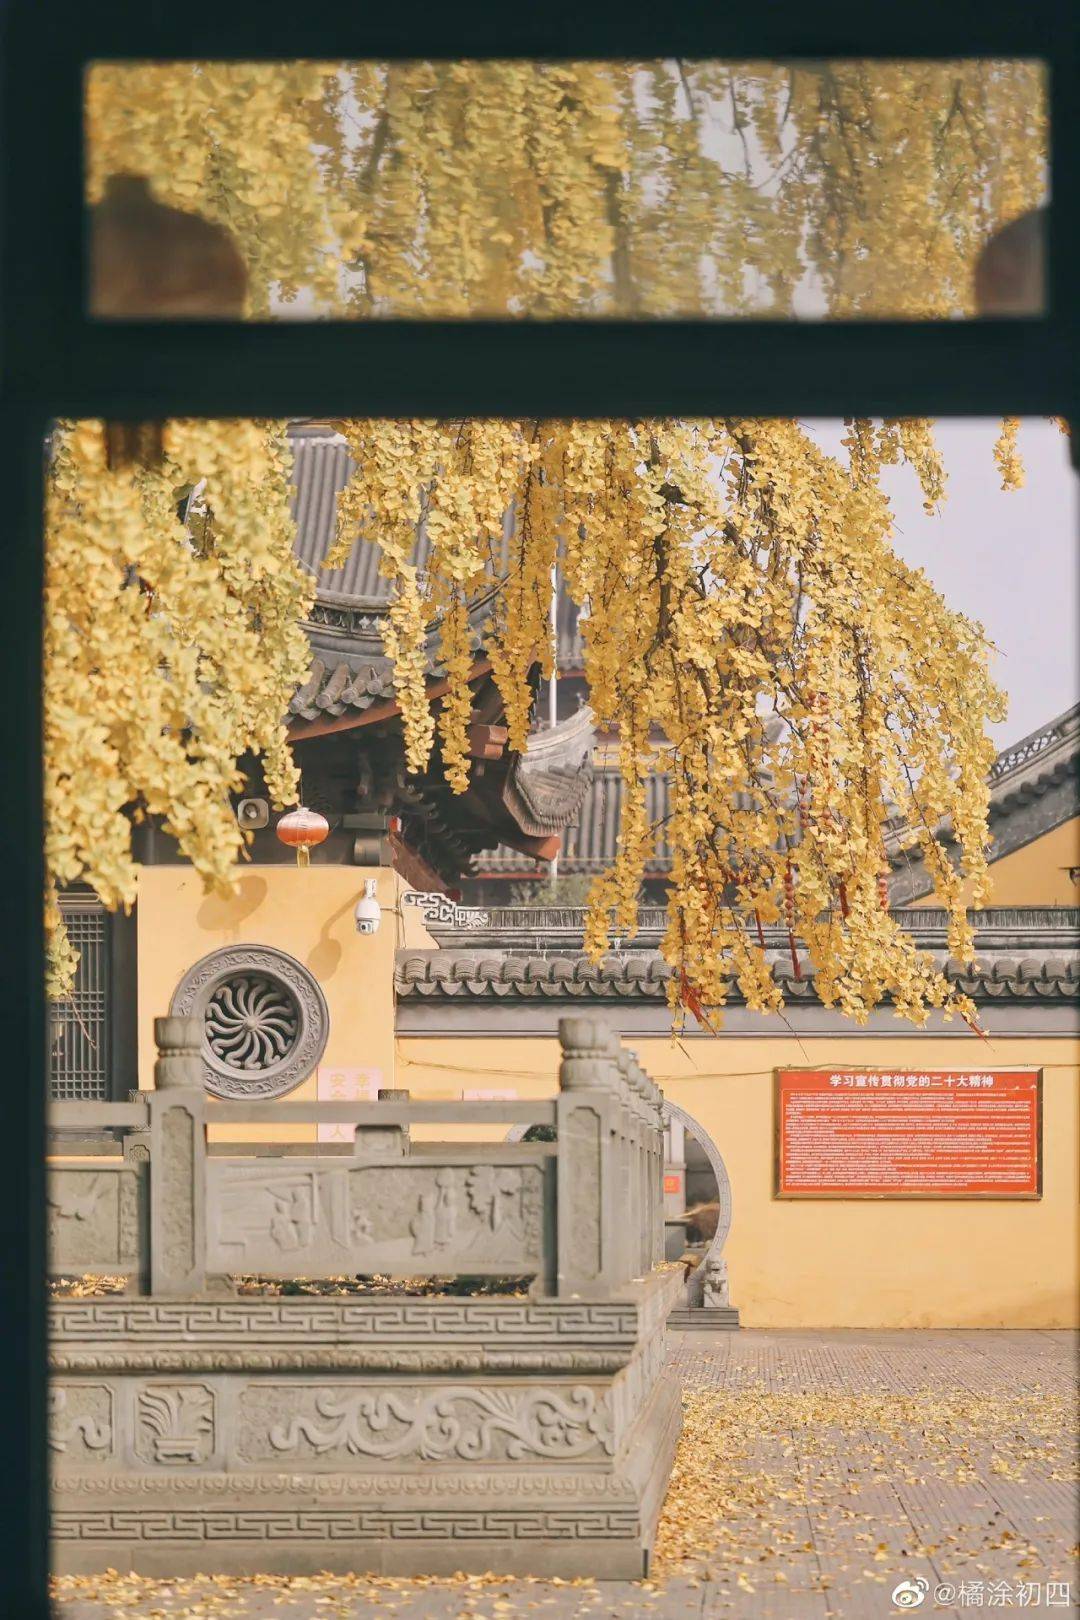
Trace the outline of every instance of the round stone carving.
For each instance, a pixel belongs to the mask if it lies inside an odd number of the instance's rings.
[[[239,945],[212,952],[193,965],[177,987],[170,1006],[171,1015],[201,1018],[204,1030],[202,1050],[205,1088],[218,1097],[237,1100],[280,1096],[300,1084],[315,1069],[325,1048],[329,1030],[329,1014],[321,988],[304,966],[284,952],[258,945]]]
[[[222,982],[207,1003],[205,1013],[206,1037],[211,1050],[219,1060],[246,1071],[263,1071],[290,1056],[299,1036],[300,1018],[294,997],[282,983],[263,974],[234,976]]]

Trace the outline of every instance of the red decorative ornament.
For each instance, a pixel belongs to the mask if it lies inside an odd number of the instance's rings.
[[[298,868],[310,865],[310,849],[322,843],[327,837],[330,830],[328,821],[321,814],[301,806],[282,817],[276,824],[276,835],[284,845],[295,848]]]

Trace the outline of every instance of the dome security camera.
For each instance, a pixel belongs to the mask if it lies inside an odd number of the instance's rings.
[[[362,935],[374,935],[379,928],[382,912],[376,893],[376,879],[366,879],[364,887],[364,892],[355,907],[354,914],[357,932]]]

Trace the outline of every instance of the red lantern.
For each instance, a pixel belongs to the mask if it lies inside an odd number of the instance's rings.
[[[310,864],[310,849],[322,843],[329,834],[329,823],[322,815],[305,807],[301,806],[282,817],[277,823],[276,832],[278,839],[287,846],[295,848],[297,865],[304,868]]]

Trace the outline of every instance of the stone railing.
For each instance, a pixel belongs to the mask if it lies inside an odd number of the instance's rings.
[[[181,1296],[221,1291],[227,1276],[253,1273],[275,1278],[356,1274],[416,1278],[432,1276],[527,1276],[552,1297],[604,1295],[662,1260],[662,1133],[660,1092],[606,1028],[590,1019],[565,1019],[559,1095],[551,1102],[411,1102],[406,1092],[385,1092],[377,1103],[218,1101],[207,1097],[202,1081],[201,1024],[194,1019],[162,1018],[155,1025],[159,1049],[155,1089],[129,1103],[60,1103],[50,1112],[55,1144],[66,1130],[111,1132],[120,1142],[118,1156],[75,1164],[54,1158],[50,1178],[50,1271],[58,1276],[85,1273],[129,1274],[134,1291]],[[232,1143],[215,1151],[206,1128],[287,1123],[352,1125],[353,1152],[328,1154],[302,1144]],[[484,1123],[546,1124],[556,1132],[553,1142],[411,1144],[411,1126]]]
[[[551,1101],[429,1104],[386,1093],[377,1104],[214,1101],[204,1092],[196,1021],[159,1019],[156,1089],[129,1104],[57,1104],[52,1113],[54,1150],[73,1132],[108,1131],[120,1140],[113,1155],[55,1151],[50,1166],[51,1269],[55,1274],[117,1273],[129,1279],[126,1293],[54,1299],[50,1343],[55,1568],[80,1573],[121,1566],[148,1573],[351,1570],[437,1574],[461,1570],[632,1578],[645,1570],[679,1427],[678,1387],[666,1366],[665,1321],[684,1291],[681,1271],[663,1266],[661,1094],[610,1032],[590,1018],[564,1020],[559,1094]],[[375,1293],[236,1295],[231,1279],[250,1272],[276,1278],[354,1275],[406,1278],[495,1275],[530,1279],[511,1295],[418,1294],[407,1282]],[[311,1121],[354,1126],[351,1146],[224,1142],[229,1126]],[[411,1141],[413,1125],[533,1123],[554,1127],[554,1141],[459,1143]]]

